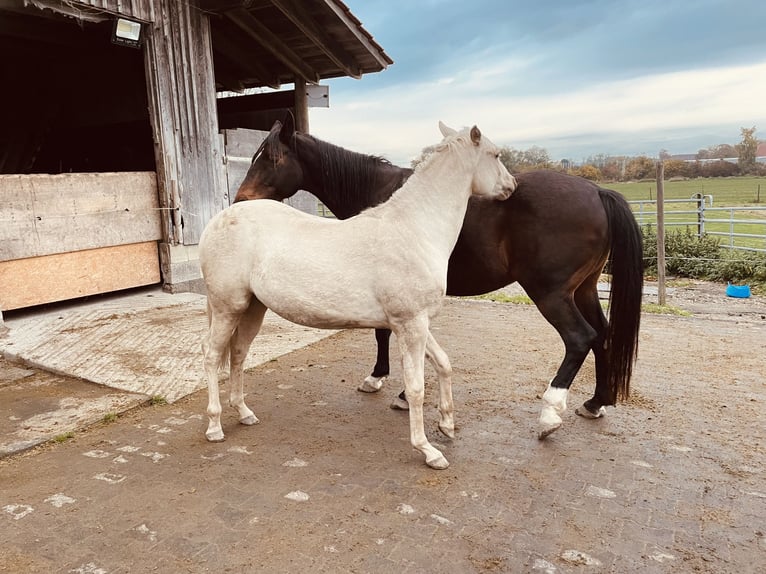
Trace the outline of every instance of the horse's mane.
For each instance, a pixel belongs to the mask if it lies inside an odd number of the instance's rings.
[[[399,169],[384,157],[353,152],[341,147],[321,140],[313,136],[306,134],[317,146],[321,164],[323,183],[325,190],[331,191],[340,203],[345,205],[368,206],[370,196],[379,186],[378,179],[381,174],[381,168],[393,167]]]

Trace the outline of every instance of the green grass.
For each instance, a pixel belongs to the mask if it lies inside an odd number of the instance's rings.
[[[766,207],[766,177],[733,177],[731,178],[700,178],[685,180],[666,181],[664,185],[664,196],[666,200],[688,200],[695,194],[709,195],[713,197],[713,208],[732,207],[742,208],[734,212],[710,210],[709,202],[706,203],[705,224],[705,232],[719,238],[722,246],[758,248],[762,249],[766,248],[766,238],[730,237],[730,232],[762,236],[766,235],[766,211],[744,211],[750,207]],[[696,231],[697,227],[697,213],[683,213],[697,210],[694,202],[684,203],[665,203],[665,224],[668,229],[682,229],[686,226]],[[656,200],[656,181],[641,181],[643,182],[611,183],[604,185],[621,193],[630,201]],[[645,214],[641,222],[656,221],[656,216]],[[654,212],[657,208],[652,204],[643,206],[644,212]],[[731,219],[757,221],[759,223],[745,223],[735,222],[732,229]],[[638,214],[640,207],[633,204],[634,211]]]
[[[74,437],[74,432],[70,431],[56,436],[52,440],[57,443],[62,443]]]
[[[528,305],[533,304],[532,300],[526,295],[507,295],[501,292],[494,292],[475,296],[464,297],[467,299],[487,300],[501,303],[524,304]]]
[[[114,422],[118,419],[118,415],[115,413],[108,413],[103,416],[102,421],[102,422],[106,423],[110,423]]]
[[[692,313],[676,307],[668,305],[661,305],[649,303],[644,303],[642,306],[642,312],[653,314],[658,314],[682,316],[687,317],[692,315]]]
[[[688,199],[695,194],[712,195],[714,199],[714,207],[729,206],[766,206],[766,177],[733,177],[729,178],[700,178],[684,180],[664,181],[664,199]],[[630,201],[656,199],[656,181],[643,181],[641,182],[618,182],[602,184],[603,186],[621,193]],[[760,198],[758,195],[758,188],[760,184]]]
[[[155,395],[153,396],[152,396],[149,402],[151,406],[159,406],[168,404],[166,399],[163,397],[159,395]]]

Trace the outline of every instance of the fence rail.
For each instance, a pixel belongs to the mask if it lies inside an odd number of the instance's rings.
[[[697,236],[706,235],[722,237],[721,247],[766,253],[766,207],[758,206],[748,207],[744,206],[734,207],[713,207],[713,195],[696,194],[687,199],[664,200],[664,227],[684,227],[694,229]],[[639,225],[646,227],[656,226],[657,214],[657,200],[636,200],[630,202]],[[691,204],[692,208],[684,208]]]

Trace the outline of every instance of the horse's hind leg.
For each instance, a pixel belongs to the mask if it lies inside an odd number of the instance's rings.
[[[582,285],[575,294],[577,305],[584,317],[597,333],[596,337],[591,347],[595,357],[596,385],[594,396],[590,399],[585,401],[581,407],[576,408],[575,412],[581,416],[592,419],[599,418],[605,414],[605,406],[614,404],[614,400],[608,387],[607,376],[609,367],[605,344],[608,325],[598,297],[597,278],[593,281]]]
[[[243,366],[252,342],[262,326],[266,308],[259,300],[253,298],[240,320],[237,328],[233,336],[230,351],[231,372],[230,377],[230,405],[238,409],[239,415],[239,422],[246,425],[252,425],[259,422],[256,416],[245,404],[243,386]]]
[[[439,428],[444,434],[450,438],[454,438],[454,405],[452,393],[452,368],[448,356],[438,344],[429,331],[426,347],[426,357],[431,363],[436,371],[439,384],[439,409],[440,417]]]
[[[388,329],[375,329],[375,334],[377,346],[377,359],[372,374],[365,378],[364,382],[358,387],[359,391],[371,393],[379,391],[390,372],[389,353],[389,347],[391,331]]]
[[[410,436],[412,446],[426,456],[426,465],[436,469],[443,469],[448,467],[449,463],[442,453],[430,444],[425,435],[423,413],[424,389],[424,371],[425,353],[428,336],[428,318],[424,316],[397,327],[395,331],[402,356],[402,367],[406,395],[410,406],[409,410]]]
[[[240,314],[236,312],[228,312],[216,311],[213,305],[208,304],[209,322],[208,332],[203,341],[202,345],[204,357],[204,369],[206,374],[208,390],[208,403],[207,412],[209,420],[206,436],[210,442],[219,442],[225,439],[220,420],[221,410],[219,391],[219,380],[218,373],[224,354],[239,320]]]
[[[551,381],[543,396],[543,405],[539,421],[539,438],[543,439],[559,428],[563,422],[561,416],[566,409],[566,401],[571,383],[584,362],[596,336],[596,332],[584,318],[575,305],[572,294],[558,291],[541,298],[533,298],[539,310],[548,321],[557,330],[565,345],[565,356],[555,376]]]

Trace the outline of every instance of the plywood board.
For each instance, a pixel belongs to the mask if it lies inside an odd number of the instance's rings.
[[[159,283],[160,277],[157,242],[151,241],[140,243],[0,262],[0,309],[7,310],[15,309],[141,286]]]
[[[0,262],[103,247],[160,240],[162,236],[156,177],[155,172],[121,172],[109,173],[43,175],[1,175],[0,181]]]

